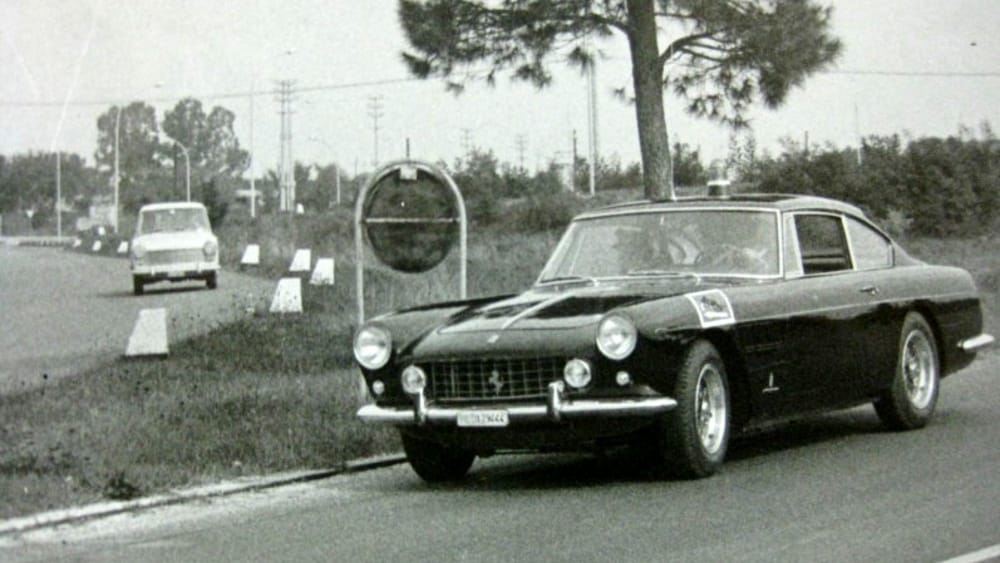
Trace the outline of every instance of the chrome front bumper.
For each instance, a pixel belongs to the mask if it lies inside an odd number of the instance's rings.
[[[545,405],[507,405],[481,408],[485,410],[505,410],[510,422],[547,421],[557,422],[563,419],[598,417],[634,417],[651,416],[673,410],[678,405],[674,399],[667,397],[648,397],[629,399],[611,399],[567,400],[563,398],[564,384],[560,382],[549,383]],[[477,407],[446,407],[428,406],[425,395],[421,392],[413,396],[414,407],[383,407],[373,404],[366,405],[358,410],[357,415],[364,422],[400,425],[424,425],[429,424],[456,425],[460,412],[477,410]]]
[[[994,337],[991,335],[983,333],[975,337],[963,340],[959,342],[958,347],[965,352],[973,352],[983,348],[988,347],[994,344]]]

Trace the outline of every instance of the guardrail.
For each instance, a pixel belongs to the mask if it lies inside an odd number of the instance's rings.
[[[73,243],[74,237],[40,236],[0,236],[0,244],[8,246],[31,246],[52,247],[67,246]]]

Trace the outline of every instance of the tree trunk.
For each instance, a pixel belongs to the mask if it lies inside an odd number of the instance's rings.
[[[635,103],[643,172],[644,195],[651,199],[662,199],[665,190],[670,199],[674,198],[673,178],[663,100],[662,72],[663,68],[660,62],[654,7],[655,0],[627,0],[628,18],[628,37],[632,63],[633,83],[635,94]]]

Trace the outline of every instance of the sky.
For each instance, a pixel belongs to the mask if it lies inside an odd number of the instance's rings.
[[[571,156],[575,129],[581,154],[587,151],[587,82],[579,72],[555,61],[555,84],[543,90],[502,77],[494,87],[474,83],[459,97],[446,91],[442,81],[410,79],[399,55],[407,47],[391,0],[0,0],[0,155],[53,150],[73,151],[93,161],[97,116],[113,105],[142,99],[156,106],[159,120],[182,97],[201,99],[207,111],[219,104],[236,113],[236,132],[244,148],[252,149],[256,173],[276,168],[279,155],[279,105],[273,91],[278,80],[294,80],[293,150],[296,161],[340,164],[350,173],[371,170],[376,155],[372,98],[379,95],[378,162],[404,157],[408,139],[412,158],[453,163],[468,144],[493,152],[502,161],[535,167]],[[838,147],[857,146],[859,136],[901,134],[912,137],[956,135],[962,125],[977,131],[982,121],[1000,127],[1000,0],[824,0],[834,8],[832,32],[844,42],[844,54],[833,68],[810,78],[777,110],[755,109],[750,113],[753,134],[759,147],[777,155],[782,138]],[[635,163],[640,158],[633,107],[612,96],[615,89],[631,84],[625,39],[617,35],[599,45],[605,57],[597,64],[598,147],[601,155]],[[731,130],[684,114],[679,99],[665,96],[670,137],[700,150],[704,163],[726,156]]]

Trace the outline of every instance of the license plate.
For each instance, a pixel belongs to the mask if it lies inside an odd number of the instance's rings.
[[[469,411],[459,411],[456,424],[460,427],[506,427],[509,423],[509,419],[508,412],[504,410],[473,410]]]

